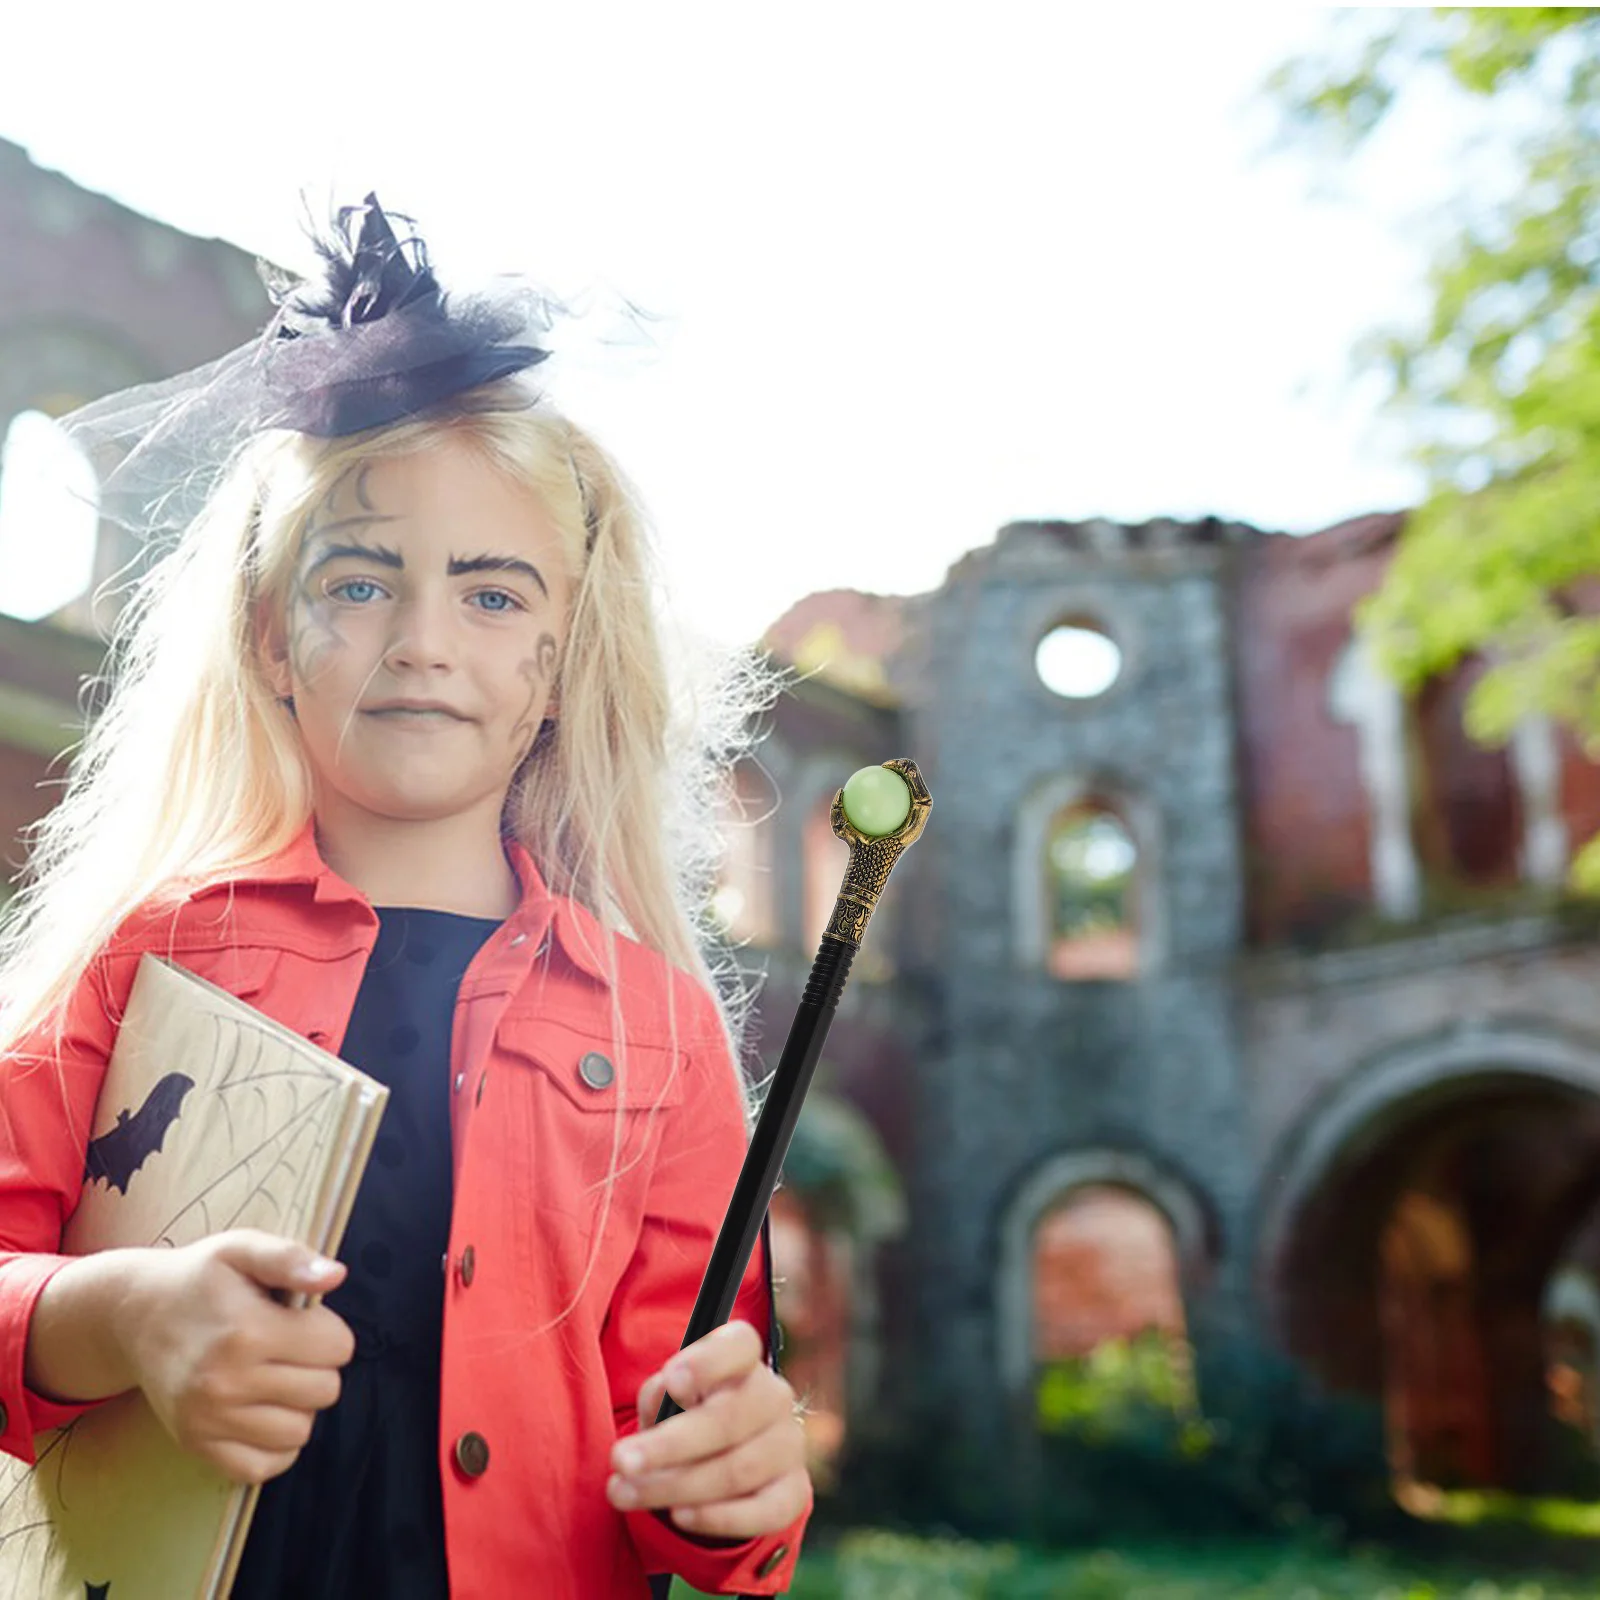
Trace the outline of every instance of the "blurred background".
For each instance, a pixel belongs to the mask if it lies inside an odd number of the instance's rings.
[[[269,313],[254,261],[304,265],[299,216],[366,193],[417,218],[444,281],[516,269],[577,300],[622,296],[652,314],[653,349],[578,353],[555,398],[616,452],[654,513],[674,602],[692,632],[759,645],[797,672],[731,794],[716,917],[758,989],[750,1070],[772,1065],[840,878],[827,805],[853,768],[905,753],[928,775],[936,815],[875,916],[774,1205],[788,1374],[805,1395],[820,1503],[795,1595],[1145,1597],[1594,1594],[1600,1569],[1600,581],[1600,13],[1580,8],[1076,10],[1038,6],[587,7],[559,16],[454,6],[448,28],[332,7],[308,21],[159,3],[14,12],[0,47],[0,823],[11,863],[68,761],[132,547],[93,511],[93,475],[52,420],[88,398],[207,361],[259,333]]]

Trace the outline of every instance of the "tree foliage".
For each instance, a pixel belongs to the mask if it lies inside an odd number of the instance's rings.
[[[1456,92],[1477,101],[1503,178],[1489,193],[1462,196],[1453,232],[1430,265],[1428,314],[1419,326],[1376,334],[1366,354],[1391,380],[1393,404],[1406,414],[1429,485],[1424,501],[1409,517],[1395,560],[1358,618],[1390,672],[1411,689],[1475,652],[1492,663],[1467,703],[1467,730],[1485,743],[1502,743],[1525,714],[1543,712],[1573,731],[1590,755],[1600,754],[1600,11],[1587,8],[1453,8],[1341,13],[1339,26],[1360,31],[1281,67],[1269,85],[1294,136],[1350,155],[1388,120],[1425,73],[1443,74]],[[1600,890],[1600,844],[1589,845],[1574,868],[1579,886]]]

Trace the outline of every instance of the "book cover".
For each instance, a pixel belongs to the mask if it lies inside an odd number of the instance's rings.
[[[148,954],[142,957],[91,1126],[82,1198],[65,1231],[61,1250],[72,1255],[125,1246],[180,1246],[232,1228],[259,1228],[334,1255],[343,1234],[388,1092],[364,1074],[233,996],[170,962]],[[238,1564],[258,1490],[233,1483],[176,1444],[137,1391],[102,1402],[67,1427],[38,1436],[35,1467],[0,1456],[0,1600],[224,1600]]]

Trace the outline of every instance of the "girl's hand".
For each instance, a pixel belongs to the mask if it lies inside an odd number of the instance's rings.
[[[340,1393],[339,1369],[354,1355],[354,1338],[345,1322],[324,1306],[292,1308],[273,1298],[273,1291],[324,1293],[336,1287],[346,1270],[340,1263],[321,1262],[305,1247],[265,1233],[241,1228],[178,1249],[149,1250],[128,1297],[118,1336],[130,1369],[157,1415],[178,1442],[238,1483],[260,1483],[288,1469],[308,1439],[316,1412],[334,1404]]]
[[[641,1432],[620,1440],[614,1449],[607,1497],[618,1510],[671,1509],[673,1522],[688,1533],[741,1540],[780,1530],[799,1517],[809,1498],[804,1437],[791,1386],[765,1363],[762,1340],[750,1323],[730,1322],[682,1350],[641,1388],[638,1405]],[[684,1410],[659,1425],[650,1425],[666,1391]]]

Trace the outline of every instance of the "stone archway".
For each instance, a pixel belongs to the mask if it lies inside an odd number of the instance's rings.
[[[1548,1281],[1571,1236],[1600,1193],[1600,1049],[1552,1031],[1501,1023],[1408,1040],[1352,1071],[1301,1123],[1266,1176],[1256,1256],[1264,1295],[1281,1343],[1330,1387],[1383,1400],[1396,1482],[1444,1483],[1544,1492],[1561,1489],[1546,1377],[1542,1306]]]
[[[1100,1187],[1124,1191],[1155,1207],[1170,1229],[1180,1284],[1194,1279],[1210,1257],[1209,1228],[1201,1201],[1185,1181],[1149,1157],[1134,1151],[1099,1148],[1060,1152],[1039,1163],[1017,1189],[1002,1215],[995,1292],[999,1371],[1004,1392],[1014,1400],[1026,1393],[1033,1375],[1034,1293],[1034,1246],[1036,1232],[1045,1215],[1077,1191]]]

